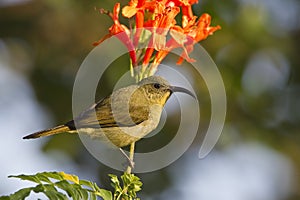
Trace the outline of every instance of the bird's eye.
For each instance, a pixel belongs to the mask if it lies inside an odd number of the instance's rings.
[[[156,83],[152,86],[154,86],[154,88],[158,89],[162,86],[158,83]]]

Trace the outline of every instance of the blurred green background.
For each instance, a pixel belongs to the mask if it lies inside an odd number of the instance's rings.
[[[204,199],[231,200],[258,199],[265,200],[300,199],[300,102],[299,68],[300,62],[300,2],[296,0],[263,0],[230,0],[226,1],[210,0],[203,0],[193,7],[195,14],[207,12],[213,16],[212,25],[221,25],[222,29],[201,43],[216,63],[224,80],[227,97],[227,115],[224,130],[213,152],[204,159],[198,160],[197,155],[201,141],[201,132],[205,131],[210,118],[209,97],[202,83],[194,83],[194,88],[198,88],[201,98],[201,127],[197,138],[189,150],[178,160],[168,167],[155,172],[139,174],[144,184],[140,197],[144,199]],[[93,48],[92,43],[105,35],[112,22],[107,16],[100,14],[95,8],[112,9],[115,1],[97,0],[60,1],[56,0],[0,0],[0,124],[1,144],[0,161],[1,165],[0,180],[0,194],[8,194],[28,185],[6,178],[10,174],[33,173],[49,170],[62,171],[75,174],[82,178],[95,181],[105,188],[110,188],[107,173],[122,174],[103,165],[90,155],[76,136],[64,134],[44,139],[32,141],[22,141],[22,136],[32,132],[65,122],[72,118],[72,89],[76,73],[84,59]],[[101,88],[100,97],[109,94],[118,78],[127,70],[127,66],[109,69],[102,81],[107,87]],[[163,132],[155,142],[157,146],[164,144],[172,137],[171,133],[174,127],[166,125]],[[146,150],[151,144],[146,140],[141,142]],[[177,114],[167,116],[172,120],[178,118]],[[171,56],[167,59],[176,62],[177,58]],[[115,65],[120,66],[121,61]],[[128,3],[122,0],[122,4]],[[136,147],[142,149],[142,145]]]

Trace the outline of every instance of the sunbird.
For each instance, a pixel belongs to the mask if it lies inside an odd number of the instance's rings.
[[[45,130],[40,131],[23,137],[23,139],[31,139],[63,133],[85,133],[93,138],[97,138],[101,140],[108,139],[111,143],[120,148],[128,145],[141,139],[152,131],[158,126],[161,116],[163,108],[170,96],[175,92],[182,92],[196,98],[194,94],[188,90],[182,87],[172,86],[163,78],[159,76],[150,76],[136,84],[121,88],[115,91],[92,106],[67,123]]]

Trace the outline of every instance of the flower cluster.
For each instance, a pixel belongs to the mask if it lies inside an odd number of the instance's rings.
[[[198,2],[197,0],[130,0],[129,4],[122,8],[122,15],[127,18],[135,20],[135,25],[130,28],[120,23],[119,19],[120,7],[120,3],[116,3],[112,13],[102,9],[99,10],[102,13],[108,14],[112,19],[114,23],[109,29],[109,34],[93,44],[97,45],[106,39],[112,36],[118,37],[128,49],[132,66],[132,74],[141,79],[154,74],[158,66],[170,51],[175,48],[182,48],[182,53],[177,63],[180,64],[185,60],[189,62],[195,61],[189,57],[189,53],[193,51],[194,44],[205,39],[214,32],[220,28],[220,26],[210,27],[211,20],[211,16],[205,13],[198,17],[193,14],[192,5]],[[178,25],[175,18],[180,12],[181,10],[182,16],[181,25]],[[140,44],[146,44],[146,48],[142,49],[139,48]]]

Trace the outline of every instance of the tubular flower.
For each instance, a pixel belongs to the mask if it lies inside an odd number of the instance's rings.
[[[114,23],[109,29],[109,33],[97,42],[93,43],[97,45],[115,34],[124,44],[128,49],[133,67],[135,75],[138,79],[153,75],[156,71],[158,66],[173,48],[182,48],[182,53],[177,63],[180,64],[185,60],[189,62],[193,62],[196,61],[188,56],[193,50],[194,45],[200,41],[205,39],[221,28],[220,26],[210,26],[211,22],[211,16],[208,14],[202,14],[199,18],[193,14],[192,7],[193,4],[198,3],[198,0],[130,0],[128,4],[122,8],[122,15],[129,19],[134,18],[135,26],[131,26],[131,30],[119,22],[120,3],[116,3],[114,7],[113,14],[103,10],[99,12],[108,14],[112,19]],[[181,12],[182,14],[182,20],[181,25],[177,24],[175,17]],[[143,51],[137,47],[146,45],[146,49]],[[138,67],[140,65],[143,67]]]
[[[131,42],[130,36],[130,32],[128,28],[124,25],[122,25],[119,21],[120,4],[118,3],[116,3],[114,7],[113,13],[111,13],[103,9],[99,9],[101,13],[109,15],[112,19],[114,23],[109,29],[109,34],[106,35],[98,41],[93,43],[94,46],[96,46],[103,42],[106,39],[112,36],[116,35],[121,42],[126,46],[129,52],[131,60],[131,61],[135,67],[136,63],[136,55],[135,53],[133,44]]]

